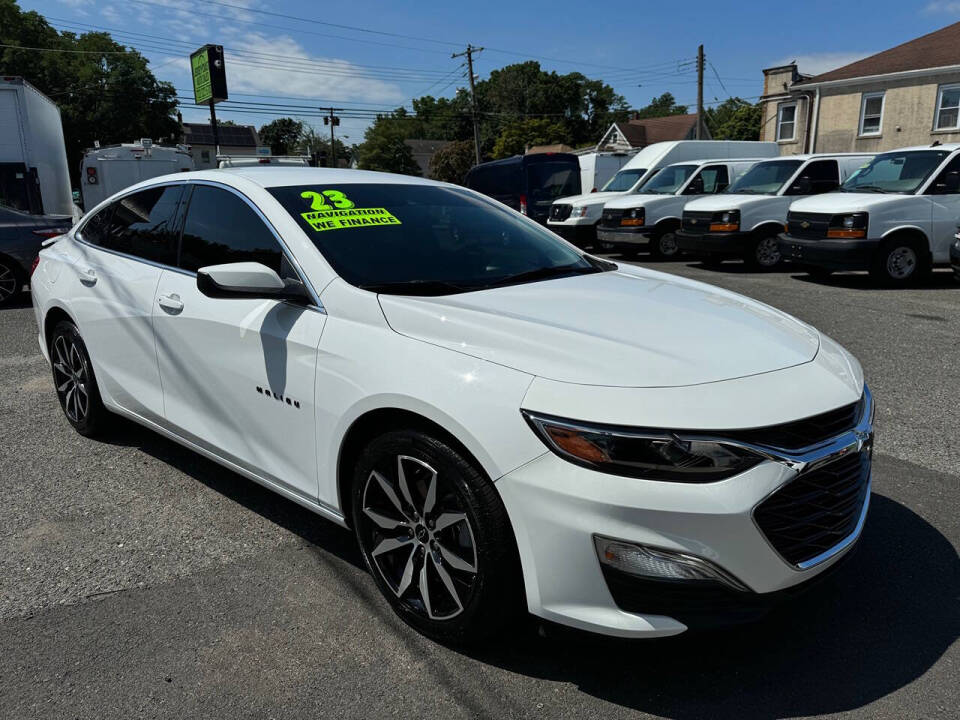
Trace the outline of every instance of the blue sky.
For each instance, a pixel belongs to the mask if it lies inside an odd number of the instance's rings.
[[[807,1],[785,5],[774,2],[618,2],[588,3],[563,1],[518,3],[494,0],[472,3],[420,0],[416,3],[367,0],[330,3],[309,3],[287,0],[175,0],[19,0],[22,9],[42,12],[55,27],[81,32],[94,28],[111,30],[118,41],[143,51],[158,77],[191,94],[187,57],[191,49],[209,42],[225,46],[230,99],[249,103],[246,113],[218,107],[218,117],[258,126],[281,114],[296,116],[324,131],[321,119],[306,114],[319,105],[371,110],[396,108],[423,94],[450,95],[466,83],[462,60],[449,57],[468,43],[487,48],[477,56],[475,72],[485,78],[492,69],[527,59],[538,59],[544,68],[562,73],[576,71],[611,84],[635,107],[666,91],[692,106],[696,98],[694,57],[698,43],[704,43],[707,60],[705,101],[717,102],[732,94],[751,99],[762,92],[762,68],[797,59],[803,72],[823,72],[960,20],[960,0]],[[349,143],[360,142],[369,119],[345,116],[337,132]],[[184,107],[184,120],[203,121],[209,116],[205,110]],[[295,105],[288,109],[266,108],[266,103]]]

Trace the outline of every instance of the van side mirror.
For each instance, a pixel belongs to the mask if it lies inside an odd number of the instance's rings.
[[[934,194],[955,194],[960,192],[960,172],[955,171],[944,174],[934,185]]]
[[[252,262],[239,262],[202,267],[197,272],[197,288],[203,294],[212,298],[232,298],[288,300],[306,305],[311,300],[302,283],[298,280],[282,280],[274,270],[260,263]]]
[[[702,176],[698,176],[693,179],[685,190],[683,194],[688,195],[698,195],[704,193],[704,182]]]
[[[794,195],[807,195],[812,194],[812,183],[809,176],[802,176],[796,180],[790,188],[789,194]]]

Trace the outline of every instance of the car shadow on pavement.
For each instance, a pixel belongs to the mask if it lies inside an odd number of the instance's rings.
[[[855,290],[887,290],[891,291],[902,290],[932,290],[955,289],[960,291],[960,283],[955,279],[951,270],[936,270],[930,273],[920,281],[905,288],[885,287],[879,284],[866,272],[850,273],[836,273],[823,278],[817,278],[801,272],[797,274],[796,268],[790,267],[785,269],[790,272],[793,279],[812,284]]]
[[[0,306],[0,311],[4,310],[21,309],[32,307],[32,300],[29,292],[21,292],[18,297],[11,299],[7,304]]]
[[[527,637],[508,644],[467,653],[476,659],[521,674],[576,685],[581,691],[622,706],[669,718],[756,718],[789,717],[837,713],[863,706],[901,688],[924,674],[960,635],[960,562],[952,545],[941,533],[905,506],[874,493],[869,521],[856,555],[850,557],[843,570],[795,602],[780,609],[760,623],[657,640],[631,641],[609,639],[548,627],[546,638]]]

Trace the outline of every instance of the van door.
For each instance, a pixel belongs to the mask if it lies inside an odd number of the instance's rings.
[[[931,203],[931,226],[930,249],[934,263],[949,263],[949,249],[954,240],[954,235],[960,222],[960,154],[953,157],[928,187],[925,193]]]

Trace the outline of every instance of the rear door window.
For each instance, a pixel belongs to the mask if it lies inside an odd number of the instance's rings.
[[[95,245],[102,245],[109,228],[109,222],[114,209],[114,205],[110,204],[98,211],[86,220],[78,232],[81,239],[86,242]]]
[[[105,248],[157,263],[174,266],[176,262],[176,221],[178,204],[182,193],[183,185],[169,185],[149,188],[126,196],[111,204],[112,211],[104,233],[97,244]]]
[[[714,166],[709,166],[703,169],[700,174],[702,181],[702,189],[699,191],[704,194],[710,194],[720,192],[726,188],[729,183],[728,171],[726,165],[718,165]]]

